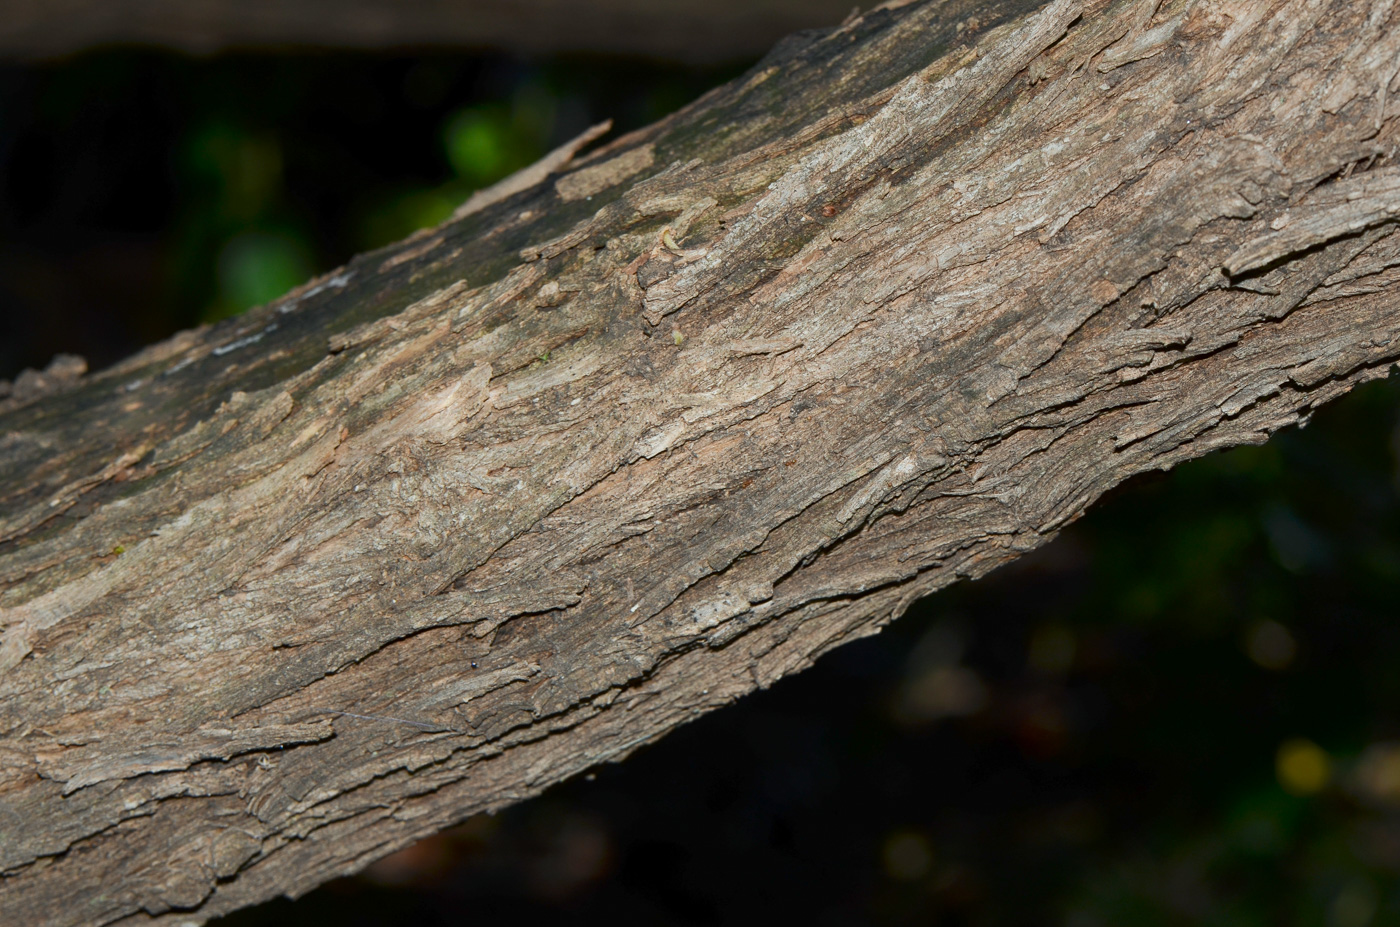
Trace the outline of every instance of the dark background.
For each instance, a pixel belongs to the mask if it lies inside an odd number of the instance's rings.
[[[1400,922],[1400,388],[1385,381],[1360,390],[1264,446],[1224,452],[1122,488],[1052,544],[978,583],[965,583],[925,601],[881,636],[844,647],[810,671],[707,717],[631,758],[492,818],[480,817],[295,902],[278,901],[220,920],[219,925],[675,924],[1318,925],[1357,927]],[[520,59],[501,54],[235,56],[203,59],[120,49],[42,65],[0,67],[0,378],[72,351],[98,368],[172,331],[239,312],[349,258],[442,219],[468,195],[607,116],[623,131],[653,121],[749,64],[698,70],[642,60],[583,58]]]

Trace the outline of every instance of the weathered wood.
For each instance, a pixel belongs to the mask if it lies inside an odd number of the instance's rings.
[[[517,801],[801,667],[840,643],[875,631],[919,596],[1041,544],[1118,481],[1229,445],[1256,442],[1400,360],[1400,167],[1396,163],[1400,35],[1392,0],[1136,0],[969,7],[952,0],[879,9],[835,31],[782,46],[750,73],[667,120],[401,245],[367,256],[238,321],[187,333],[95,376],[34,378],[0,410],[0,922],[55,925],[197,921],[281,893],[297,894],[466,816]]]
[[[296,0],[47,0],[7,4],[0,22],[0,56],[24,59],[47,58],[112,44],[154,45],[198,53],[254,48],[350,48],[354,49],[491,47],[522,52],[598,52],[635,54],[697,63],[741,60],[762,54],[772,43],[793,30],[834,26],[851,12],[851,0],[707,0],[700,4],[651,0]]]

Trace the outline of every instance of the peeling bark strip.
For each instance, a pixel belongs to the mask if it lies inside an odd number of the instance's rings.
[[[802,667],[839,643],[874,632],[919,596],[1033,549],[1127,476],[1265,437],[1400,360],[1400,164],[1396,164],[1400,22],[1392,0],[1136,0],[972,9],[947,0],[876,10],[834,31],[783,45],[748,75],[668,119],[454,222],[344,268],[241,320],[184,334],[107,371],[6,398],[0,425],[0,922],[37,925],[191,923],[282,893],[297,894],[466,816],[510,804]]]

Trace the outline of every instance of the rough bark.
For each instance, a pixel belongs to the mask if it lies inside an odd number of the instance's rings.
[[[182,335],[91,378],[61,367],[18,383],[0,418],[0,874],[0,922],[29,924],[186,923],[319,884],[469,815],[513,803],[801,668],[840,643],[876,631],[918,597],[1040,545],[1120,480],[1229,445],[1256,442],[1400,360],[1400,167],[1395,164],[1400,28],[1392,0],[1139,0],[967,6],[943,0],[877,10],[830,33],[783,45],[750,73],[660,124],[565,165],[534,187],[482,198],[454,222],[351,264],[242,319]]]
[[[0,21],[0,55],[15,58],[47,58],[105,45],[138,43],[206,53],[233,48],[286,48],[493,47],[525,52],[595,51],[628,53],[693,62],[713,62],[757,56],[783,35],[798,29],[835,26],[852,10],[851,0],[706,0],[702,3],[658,2],[651,0],[298,0],[10,0]]]

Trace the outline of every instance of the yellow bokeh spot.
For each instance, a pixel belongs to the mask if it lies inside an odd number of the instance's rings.
[[[885,840],[882,856],[886,872],[891,877],[899,880],[908,881],[918,879],[927,874],[932,863],[932,852],[927,840],[921,834],[905,831],[891,834]]]
[[[1073,667],[1077,649],[1077,643],[1073,632],[1063,626],[1051,624],[1043,626],[1036,630],[1029,643],[1027,662],[1036,669],[1049,674],[1063,674]]]
[[[1247,633],[1245,641],[1245,650],[1250,659],[1263,668],[1276,671],[1284,670],[1293,663],[1297,650],[1296,640],[1287,628],[1275,621],[1264,620],[1255,623]]]
[[[1279,783],[1289,793],[1300,796],[1313,795],[1325,788],[1331,777],[1331,761],[1324,750],[1309,740],[1299,738],[1287,741],[1280,746],[1276,759],[1276,772]]]
[[[1367,747],[1358,758],[1355,770],[1355,778],[1360,790],[1367,798],[1400,808],[1400,743],[1377,743]]]

